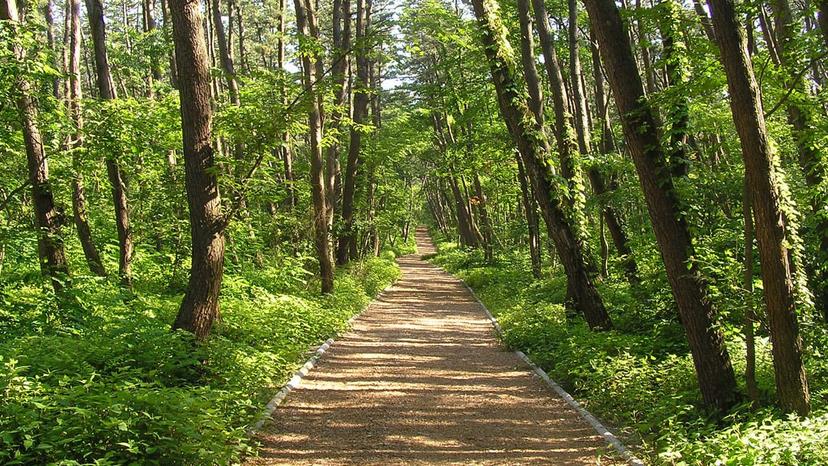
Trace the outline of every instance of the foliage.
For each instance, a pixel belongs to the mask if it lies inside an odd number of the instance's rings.
[[[168,331],[181,295],[163,290],[143,290],[135,300],[123,301],[115,283],[90,278],[76,280],[77,313],[84,321],[66,327],[42,315],[52,306],[43,300],[30,310],[29,321],[4,326],[0,345],[0,461],[5,464],[27,464],[56,461],[103,464],[228,464],[253,447],[245,431],[258,419],[267,400],[280,388],[303,361],[309,348],[344,330],[348,319],[364,308],[370,299],[400,275],[392,254],[357,262],[339,273],[335,294],[320,297],[313,292],[300,263],[270,263],[260,270],[252,267],[227,275],[222,294],[222,317],[214,335],[205,344],[196,346],[188,333]],[[27,290],[4,289],[6,302],[22,302]],[[47,320],[50,324],[32,332],[28,323]],[[297,281],[285,268],[304,278]]]
[[[819,464],[828,452],[825,398],[815,400],[815,415],[806,419],[783,415],[771,408],[752,409],[746,403],[721,420],[703,409],[695,382],[694,369],[683,335],[669,317],[638,311],[629,290],[608,292],[609,283],[601,284],[602,294],[615,311],[613,318],[621,322],[632,318],[639,325],[620,324],[620,329],[607,332],[591,332],[580,317],[570,315],[562,305],[565,295],[565,282],[558,273],[539,281],[533,280],[527,270],[526,259],[504,257],[495,265],[486,265],[478,253],[459,250],[452,243],[440,243],[434,262],[464,279],[498,320],[504,331],[505,343],[511,348],[522,350],[599,417],[618,427],[639,455],[661,464]],[[773,385],[769,340],[760,337],[758,365],[759,382],[767,401]],[[826,381],[819,357],[807,361],[813,386],[821,386]],[[734,343],[729,349],[739,370],[743,370],[743,348]]]

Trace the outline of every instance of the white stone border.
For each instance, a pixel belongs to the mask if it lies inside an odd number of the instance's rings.
[[[299,386],[303,380],[315,366],[324,353],[330,348],[335,341],[335,338],[329,338],[315,350],[313,354],[304,364],[300,369],[296,371],[292,377],[276,394],[268,403],[256,423],[246,431],[247,435],[251,436],[261,429],[290,392]],[[370,308],[374,301],[380,298],[382,295],[396,284],[397,280],[394,281],[377,294],[364,309],[347,320],[347,330],[343,331],[342,334],[347,333],[355,320]]]
[[[645,466],[644,462],[632,454],[613,433],[608,430],[599,420],[584,408],[567,392],[562,387],[549,377],[546,372],[527,357],[523,352],[518,350],[513,352],[526,364],[551,388],[573,408],[580,414],[583,419],[593,427],[595,431],[623,457],[633,466]],[[500,325],[492,314],[470,286],[463,281],[438,266],[439,269],[456,278],[471,294],[482,308],[493,325],[500,339],[504,341],[504,333]]]

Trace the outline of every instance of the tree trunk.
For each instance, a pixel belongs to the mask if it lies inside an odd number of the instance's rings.
[[[782,68],[787,72],[788,82],[784,84],[786,88],[793,88],[794,94],[786,101],[787,117],[797,149],[799,164],[805,176],[806,183],[812,192],[811,209],[817,219],[816,229],[813,233],[820,245],[816,258],[809,266],[812,286],[817,308],[824,309],[824,316],[828,315],[828,286],[828,242],[828,220],[824,216],[825,202],[823,190],[820,186],[826,175],[824,165],[823,154],[819,147],[820,136],[815,130],[818,126],[812,111],[817,107],[809,91],[806,79],[800,72],[805,67],[799,56],[796,33],[801,30],[801,25],[795,21],[788,0],[774,0],[770,2],[774,18],[777,41]]]
[[[289,144],[290,140],[290,135],[286,127],[281,135],[282,141],[282,146],[280,152],[283,163],[285,180],[288,192],[288,204],[291,210],[296,208],[298,199],[297,196],[295,182],[295,176],[293,170],[293,155]],[[278,29],[279,35],[277,41],[277,66],[279,70],[284,71],[285,63],[285,42],[284,37],[286,33],[286,23],[285,19],[286,9],[286,0],[279,0],[279,10]],[[283,83],[280,89],[281,98],[284,106],[287,106],[287,91]]]
[[[701,392],[705,403],[720,410],[727,410],[736,400],[736,381],[721,331],[716,326],[715,311],[709,299],[707,286],[693,258],[692,238],[681,209],[659,141],[654,115],[647,102],[630,43],[617,8],[612,0],[585,0],[592,27],[599,42],[599,47],[620,115],[623,129],[645,196],[653,227],[674,297],[688,338]]]
[[[337,264],[341,265],[347,263],[349,258],[349,252],[355,239],[354,222],[355,198],[357,173],[360,163],[360,156],[362,133],[361,126],[364,122],[369,102],[369,82],[368,75],[369,69],[368,56],[369,48],[366,42],[367,26],[370,16],[371,0],[357,0],[357,11],[355,40],[357,45],[356,56],[356,65],[357,79],[355,85],[355,90],[353,116],[353,125],[350,132],[350,141],[347,164],[344,178],[342,200],[342,217],[343,223],[339,238],[337,250]]]
[[[472,226],[471,214],[468,210],[468,205],[465,200],[462,193],[459,188],[459,185],[454,175],[449,175],[449,182],[455,203],[456,209],[456,215],[458,227],[462,241],[462,245],[475,248],[479,246],[476,235],[473,232]]]
[[[489,216],[487,206],[488,200],[483,191],[481,183],[478,175],[475,171],[474,178],[474,185],[476,196],[478,200],[478,208],[480,215],[482,230],[482,235],[483,239],[485,260],[488,262],[493,262],[494,232]]]
[[[746,178],[743,187],[743,195],[742,204],[744,224],[743,235],[744,250],[743,265],[743,284],[745,296],[745,314],[743,322],[743,332],[745,340],[746,354],[745,382],[748,395],[754,404],[759,402],[759,392],[756,379],[755,332],[754,328],[755,316],[755,308],[753,300],[754,289],[753,284],[753,269],[754,265],[753,246],[754,235],[753,216],[751,209],[751,199],[749,183]]]
[[[554,45],[543,0],[532,0],[535,17],[535,23],[540,39],[541,48],[544,58],[544,64],[550,85],[555,116],[555,135],[560,163],[561,173],[568,182],[568,189],[567,202],[572,208],[572,220],[576,235],[580,238],[586,238],[584,207],[585,202],[584,189],[577,143],[571,109],[565,83]],[[519,4],[519,16],[526,16],[528,22],[528,7],[523,7]],[[524,65],[530,64],[529,60],[523,59]],[[526,169],[531,173],[530,167],[527,163]],[[530,62],[534,67],[534,59]],[[530,69],[528,73],[533,74]]]
[[[313,87],[318,79],[322,79],[323,73],[322,57],[314,56],[304,53],[302,58],[304,89],[312,98],[308,117],[309,125],[312,198],[314,209],[314,240],[320,266],[321,284],[321,292],[326,293],[332,292],[334,287],[333,270],[333,263],[329,240],[329,224],[327,216],[323,153],[322,155],[322,107],[323,95]],[[299,35],[306,39],[317,40],[319,35],[315,12],[309,0],[294,0]]]
[[[43,275],[49,278],[56,293],[60,293],[63,289],[69,273],[61,232],[61,216],[56,209],[49,179],[47,162],[42,137],[37,126],[37,108],[30,94],[32,90],[30,83],[20,73],[15,87],[17,91],[16,102],[20,116],[26,150],[29,181],[32,188],[32,196],[38,240],[39,261]],[[0,20],[7,20],[15,27],[19,22],[16,0],[3,0],[0,4]],[[18,46],[11,45],[16,60],[22,63],[26,59],[24,50]]]
[[[232,58],[231,58],[224,27],[221,17],[220,0],[211,0],[213,26],[213,30],[216,36],[216,41],[218,45],[219,59],[229,92],[231,103],[236,106],[240,105],[239,90]]]
[[[72,197],[73,219],[87,264],[91,272],[99,276],[106,276],[106,271],[103,265],[97,248],[93,240],[90,227],[80,155],[83,139],[82,129],[83,125],[81,102],[82,102],[82,88],[80,78],[81,30],[80,15],[81,9],[80,0],[68,0],[69,28],[68,35],[69,43],[64,45],[68,48],[67,72],[68,78],[68,92],[66,100],[69,114],[75,126],[75,134],[68,139],[67,147],[72,153],[73,176],[72,185]]]
[[[163,27],[164,37],[171,41],[171,32],[168,7],[168,0],[161,0]],[[178,89],[177,65],[176,62],[175,53],[169,54],[170,80],[170,84],[174,89]]]
[[[761,101],[750,58],[747,53],[745,34],[737,18],[733,0],[709,0],[713,16],[714,27],[726,75],[733,119],[739,135],[756,226],[756,235],[761,263],[764,294],[772,343],[777,392],[780,408],[806,416],[810,408],[809,391],[801,354],[802,344],[798,329],[796,314],[796,289],[788,258],[791,235],[796,235],[794,226],[787,223],[781,207],[785,201],[778,184],[779,173],[774,164],[765,124]]]
[[[541,245],[539,227],[538,223],[536,202],[531,191],[531,187],[527,181],[527,177],[520,154],[516,154],[518,169],[518,178],[521,189],[521,198],[527,223],[530,257],[533,276],[537,279],[541,279],[542,268]]]
[[[822,33],[825,46],[828,50],[828,0],[817,0],[818,8],[818,21],[820,29]]]
[[[222,280],[225,248],[224,229],[224,219],[221,213],[221,203],[211,138],[211,126],[212,120],[209,61],[202,26],[203,20],[199,10],[199,3],[186,0],[169,0],[172,21],[176,60],[179,67],[180,92],[185,168],[185,183],[189,209],[192,246],[192,260],[188,287],[172,329],[183,329],[194,333],[199,340],[203,340],[208,336],[214,321],[219,316],[219,294]]]
[[[687,67],[686,59],[687,50],[677,29],[682,7],[676,4],[674,0],[661,0],[660,6],[659,27],[662,40],[663,54],[669,86],[683,86],[686,80],[685,71]],[[670,125],[669,133],[670,139],[667,157],[673,176],[677,178],[686,176],[689,172],[690,166],[687,152],[689,125],[689,109],[688,100],[683,92],[677,92],[670,103],[668,100],[667,119]]]
[[[566,204],[556,186],[556,176],[548,159],[550,150],[542,129],[532,117],[522,90],[515,80],[515,60],[508,52],[510,48],[503,25],[500,21],[497,4],[480,0],[473,0],[473,7],[482,35],[483,43],[488,60],[502,115],[531,177],[536,197],[546,221],[549,237],[553,239],[572,287],[576,291],[577,305],[591,329],[608,329],[613,325],[589,273],[582,242],[573,225],[573,214]]]
[[[49,49],[56,59],[57,56],[57,50],[54,32],[54,6],[52,0],[46,0],[44,7],[44,17],[46,24],[47,43]],[[61,96],[60,78],[56,76],[52,81],[52,91],[55,98],[60,100]],[[60,69],[58,64],[55,59],[52,63],[55,67],[55,69]]]
[[[570,56],[569,59],[570,77],[573,101],[575,105],[575,126],[579,149],[582,154],[587,154],[591,151],[589,147],[591,138],[587,115],[586,100],[581,77],[582,73],[580,61],[580,51],[578,41],[577,4],[577,0],[568,0],[569,16],[568,34],[569,52]]]
[[[326,164],[326,184],[329,221],[332,225],[337,214],[340,195],[337,182],[341,170],[339,161],[341,122],[344,107],[350,104],[347,93],[345,82],[347,76],[348,56],[351,46],[351,11],[350,0],[334,0],[333,9],[333,32],[332,37],[335,54],[331,72],[334,82],[334,105],[329,116],[329,132],[335,136],[327,149]],[[350,114],[349,110],[345,108],[345,115]]]
[[[132,237],[129,218],[129,209],[124,180],[116,154],[112,154],[106,157],[107,174],[111,185],[117,231],[119,242],[119,273],[123,285],[131,289],[132,283],[131,265],[134,247]],[[106,100],[113,100],[117,98],[110,69],[106,47],[106,33],[101,0],[88,0],[87,8],[88,12],[92,37],[94,46],[98,88],[101,99]]]

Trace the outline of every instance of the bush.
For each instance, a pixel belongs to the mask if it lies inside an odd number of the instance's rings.
[[[352,265],[338,274],[335,293],[322,297],[312,290],[300,261],[283,261],[261,269],[241,270],[227,275],[222,292],[221,317],[207,343],[196,346],[189,333],[169,331],[181,296],[143,290],[130,300],[124,300],[116,284],[93,278],[95,286],[84,286],[84,279],[77,279],[73,289],[78,306],[70,314],[83,315],[65,326],[53,307],[37,299],[29,306],[23,296],[38,296],[21,287],[17,293],[18,321],[4,326],[0,346],[0,464],[25,464],[54,462],[112,464],[227,464],[235,460],[252,446],[244,431],[257,420],[265,404],[304,361],[309,348],[346,329],[347,320],[365,307],[373,296],[400,276],[396,263],[385,258],[373,258]],[[39,326],[24,325],[41,321]]]

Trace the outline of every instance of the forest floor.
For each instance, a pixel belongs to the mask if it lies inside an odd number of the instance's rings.
[[[398,258],[403,276],[393,287],[381,294],[353,324],[352,330],[336,341],[298,388],[290,393],[257,437],[262,445],[257,458],[250,458],[250,464],[603,464],[617,464],[606,443],[570,406],[547,388],[514,353],[502,347],[481,305],[459,280],[422,259],[435,251],[425,229],[417,229],[416,236],[419,254]]]

